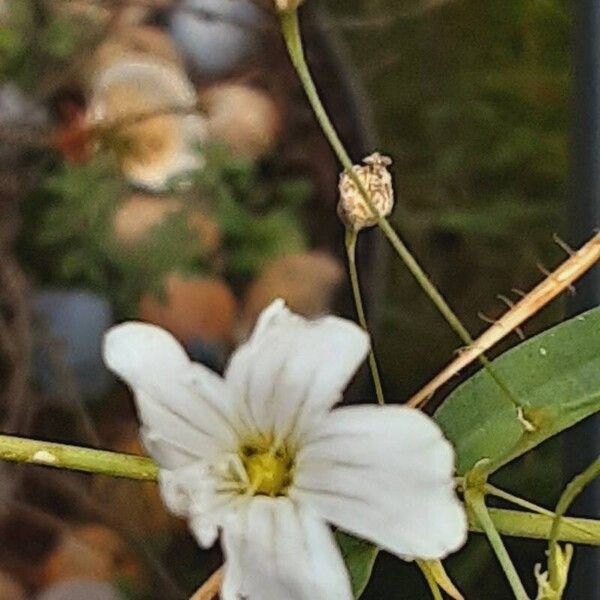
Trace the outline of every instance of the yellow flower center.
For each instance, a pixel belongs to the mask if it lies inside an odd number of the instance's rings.
[[[293,460],[286,447],[278,448],[261,443],[252,443],[242,446],[240,456],[250,482],[249,490],[255,495],[264,495],[272,497],[285,495],[287,489],[291,483],[292,477]]]

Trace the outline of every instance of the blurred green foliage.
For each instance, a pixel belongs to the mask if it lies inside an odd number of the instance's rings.
[[[224,273],[235,282],[243,282],[255,275],[268,259],[301,250],[306,247],[306,239],[300,220],[302,206],[311,191],[309,183],[302,179],[283,179],[262,177],[257,166],[245,159],[233,157],[223,145],[213,145],[202,150],[206,160],[204,168],[197,172],[191,191],[195,198],[208,203],[221,229],[225,256]]]
[[[49,11],[43,3],[30,0],[7,0],[6,16],[0,19],[0,81],[12,80],[24,91],[34,91],[43,82],[49,81],[52,76],[62,72],[71,62],[78,49],[89,39],[91,22],[82,15],[72,16],[55,8]]]
[[[149,291],[160,295],[167,274],[174,271],[190,274],[224,274],[234,282],[243,282],[253,277],[267,260],[305,248],[298,211],[309,190],[301,181],[287,180],[279,184],[265,183],[252,163],[234,159],[225,148],[208,146],[198,150],[204,158],[204,167],[195,172],[191,181],[174,181],[168,196],[182,196],[182,210],[171,211],[136,243],[124,243],[115,237],[114,222],[117,210],[132,193],[123,179],[116,162],[107,154],[99,154],[87,164],[59,163],[52,167],[39,186],[23,205],[24,222],[19,245],[24,264],[34,275],[37,283],[52,286],[74,286],[92,290],[109,299],[120,317],[135,316],[139,296]],[[190,226],[188,219],[195,207],[214,218],[221,233],[223,248],[216,254],[205,249],[197,231]]]

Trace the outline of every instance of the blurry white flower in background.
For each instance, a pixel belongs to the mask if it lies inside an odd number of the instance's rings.
[[[171,178],[201,166],[201,160],[193,145],[206,140],[206,120],[195,112],[196,102],[195,90],[183,72],[176,67],[162,62],[140,58],[124,59],[99,72],[92,85],[88,108],[88,118],[91,126],[115,127],[124,144],[121,153],[122,164],[125,175],[133,184],[153,190],[163,190]]]
[[[174,66],[184,72],[184,65],[179,53],[168,34],[154,26],[123,26],[116,29],[95,51],[91,59],[86,63],[88,72],[87,78],[92,84],[99,74],[114,64],[126,60],[140,59],[163,63],[167,65]]]
[[[286,309],[282,301],[276,301],[261,314],[252,337],[234,353],[223,379],[202,365],[191,362],[178,342],[167,332],[155,326],[128,322],[107,332],[103,351],[107,365],[133,388],[146,448],[161,466],[160,481],[164,501],[172,512],[187,519],[200,545],[211,546],[221,529],[226,560],[222,600],[245,598],[311,600],[315,598],[350,600],[353,596],[344,563],[327,521],[404,558],[440,559],[461,546],[466,538],[466,517],[453,489],[454,451],[434,422],[420,411],[398,406],[359,406],[331,410],[369,350],[369,336],[354,323],[332,316],[309,322]]]
[[[258,47],[260,40],[258,29],[261,19],[260,10],[249,0],[183,0],[179,9],[172,13],[169,26],[172,36],[186,58],[201,74],[208,76],[224,75],[253,53]]]

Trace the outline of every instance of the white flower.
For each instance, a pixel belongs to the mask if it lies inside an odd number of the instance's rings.
[[[160,482],[163,499],[172,512],[188,519],[191,529],[202,546],[213,544],[220,528],[226,558],[222,600],[311,600],[316,598],[351,600],[350,581],[327,521],[404,558],[438,559],[459,548],[466,538],[465,512],[455,495],[453,482],[454,452],[434,422],[418,410],[397,406],[357,406],[331,410],[369,350],[368,336],[354,323],[332,316],[311,322],[290,312],[279,299],[261,314],[251,339],[237,350],[222,378],[201,365],[191,362],[178,342],[165,330],[143,323],[124,323],[106,333],[104,354],[107,365],[133,388],[146,447],[161,467]]]

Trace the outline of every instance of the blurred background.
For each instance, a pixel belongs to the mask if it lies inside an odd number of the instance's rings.
[[[2,0],[0,4],[0,410],[3,432],[138,453],[137,422],[128,394],[104,369],[99,355],[102,332],[114,322],[135,317],[172,330],[194,358],[222,370],[232,349],[248,335],[261,308],[282,295],[294,310],[310,316],[333,311],[353,318],[343,250],[343,229],[336,216],[338,166],[315,121],[290,65],[268,0]],[[576,91],[576,19],[567,0],[308,0],[301,13],[309,60],[326,104],[355,162],[376,149],[392,156],[397,203],[392,221],[473,335],[506,310],[504,297],[515,300],[566,256],[552,235],[576,245],[599,225],[590,212],[578,206],[572,163],[574,108],[585,90]],[[165,514],[154,486],[9,464],[0,466],[0,599],[184,599],[222,562],[217,550],[200,552],[183,524]],[[449,361],[460,344],[376,230],[361,234],[357,259],[388,401],[403,402]],[[497,483],[551,508],[572,467],[559,438],[500,473]],[[511,596],[485,540],[473,536],[465,552],[448,560],[448,570],[467,597],[495,600]],[[417,568],[382,554],[364,599],[428,598]],[[533,590],[533,566],[544,559],[542,543],[511,542],[524,578]],[[564,317],[566,304],[559,300],[529,322],[523,334],[529,336]],[[372,400],[368,373],[361,372],[349,391],[348,402]],[[497,352],[519,341],[514,335]]]

